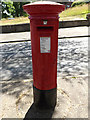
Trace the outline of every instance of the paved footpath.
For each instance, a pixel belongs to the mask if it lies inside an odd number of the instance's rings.
[[[57,93],[57,104],[54,112],[52,116],[52,118],[87,118],[88,116],[88,39],[87,37],[84,37],[80,38],[60,39],[58,41],[58,58],[57,63],[58,61],[57,68],[57,86],[58,84]],[[0,92],[1,99],[0,100],[0,118],[23,118],[33,102],[33,91],[32,87],[33,83],[32,70],[32,61],[31,46],[31,42],[21,42],[19,43],[0,44],[0,58],[2,62],[1,67],[1,74],[0,79],[1,77],[0,85],[2,84]],[[88,28],[86,27],[79,27],[77,28],[70,28],[60,29],[61,33],[59,32],[60,37],[67,36],[73,36],[77,35],[77,31],[79,32],[78,35],[88,35]],[[3,34],[2,41],[12,40],[16,40],[29,39],[29,32],[24,32],[26,33],[19,33]]]
[[[59,37],[63,37],[76,36],[84,36],[88,35],[89,31],[90,28],[86,27],[73,27],[71,28],[67,28],[59,29],[58,33],[59,35]],[[22,40],[30,40],[31,39],[30,32],[22,32],[18,33],[12,33],[4,34],[0,35],[0,39],[1,37],[0,42],[7,41],[13,41],[17,40],[15,41]]]

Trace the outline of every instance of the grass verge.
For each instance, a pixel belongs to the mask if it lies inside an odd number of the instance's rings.
[[[29,23],[31,21],[27,18],[29,17],[17,17],[13,19],[7,19],[9,18],[0,20],[0,25],[5,25],[18,24],[25,23]]]
[[[69,8],[61,13],[60,16],[61,20],[66,20],[67,18],[70,19],[80,18],[81,19],[86,19],[86,14],[89,13],[90,13],[90,8],[89,10],[90,5],[88,4],[83,4],[85,5],[81,5],[71,8]]]

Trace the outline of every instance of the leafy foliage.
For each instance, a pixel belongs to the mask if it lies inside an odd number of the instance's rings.
[[[2,4],[2,17],[4,18],[9,17],[13,17],[14,11],[15,11],[15,7],[13,6],[13,2],[10,0],[6,0],[8,1],[3,1]]]
[[[14,2],[10,0],[3,0],[2,3],[2,18],[5,18],[10,17],[10,18],[14,17],[27,16],[27,15],[23,10],[22,6],[25,4],[30,3],[31,2]]]
[[[22,7],[25,3],[26,4],[30,2],[14,2],[13,4],[15,8],[15,17],[26,16],[27,16],[26,12],[24,12]]]

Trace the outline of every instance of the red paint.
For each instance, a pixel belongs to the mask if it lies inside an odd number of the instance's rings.
[[[58,25],[59,23],[58,18],[58,14],[65,9],[65,6],[60,4],[41,4],[41,3],[39,4],[35,3],[37,4],[33,4],[25,5],[23,6],[24,10],[30,15],[30,24],[31,36],[32,54],[33,72],[33,83],[35,87],[41,90],[49,90],[57,87],[57,59],[58,41]],[[51,37],[51,52],[49,53],[41,53],[40,50],[40,37]],[[47,20],[47,25],[43,25],[43,20]]]

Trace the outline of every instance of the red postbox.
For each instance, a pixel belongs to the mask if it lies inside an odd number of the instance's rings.
[[[33,88],[34,94],[34,104],[40,108],[44,108],[53,107],[56,105],[57,91],[57,59],[58,41],[58,32],[59,20],[58,14],[64,10],[65,8],[65,6],[61,4],[53,2],[44,1],[40,2],[42,1],[38,2],[37,2],[29,4],[23,6],[24,11],[26,11],[30,16],[30,22],[31,38],[32,54],[33,72],[33,82],[34,90]]]

